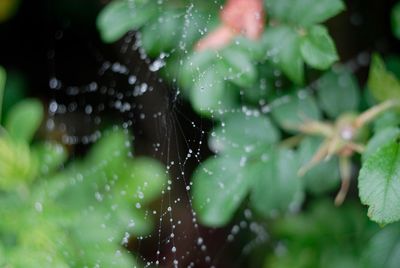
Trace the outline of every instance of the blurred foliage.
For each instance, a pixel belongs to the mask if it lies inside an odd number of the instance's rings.
[[[237,33],[228,43],[222,35],[218,41],[224,46],[199,50],[198,42],[208,37],[216,38],[224,22],[224,9],[240,0],[219,1],[207,5],[198,1],[169,1],[164,3],[144,0],[114,0],[102,10],[98,17],[97,26],[104,41],[110,43],[122,38],[128,31],[136,31],[136,42],[161,70],[162,75],[179,86],[179,90],[198,114],[215,120],[215,127],[209,132],[209,146],[215,155],[201,163],[193,175],[193,204],[201,223],[213,227],[220,227],[229,223],[245,201],[262,220],[276,219],[272,232],[284,245],[274,255],[267,258],[266,267],[395,267],[398,263],[398,225],[390,225],[382,229],[367,222],[363,210],[354,205],[345,205],[339,209],[324,201],[317,202],[303,213],[295,214],[302,209],[304,196],[316,196],[332,192],[341,185],[334,203],[342,204],[355,176],[354,170],[361,166],[358,179],[359,196],[362,203],[368,206],[368,217],[382,226],[400,220],[400,184],[399,129],[400,83],[397,76],[400,72],[400,61],[395,57],[388,58],[387,63],[378,55],[373,54],[367,85],[368,89],[363,93],[351,69],[337,63],[339,56],[328,30],[322,23],[343,11],[346,5],[340,0],[263,0],[266,17],[260,38],[253,40],[247,38],[245,33]],[[400,39],[400,8],[398,3],[393,10],[391,19],[393,34]],[[307,81],[309,69],[305,65],[321,72],[321,76],[313,81]]]
[[[12,107],[5,118],[0,134],[0,267],[7,267],[132,267],[136,263],[125,248],[132,237],[146,235],[152,231],[152,218],[146,212],[146,205],[159,196],[166,182],[166,174],[164,168],[156,161],[148,158],[131,156],[131,138],[127,131],[116,129],[106,131],[102,138],[93,146],[87,156],[67,163],[68,153],[62,145],[49,141],[35,141],[34,136],[43,119],[43,109],[41,103],[34,99],[24,99]],[[3,86],[5,77],[3,71],[1,77]]]
[[[20,1],[21,0],[3,0],[1,1],[0,2],[0,23],[4,22],[12,17],[16,12],[18,8]]]

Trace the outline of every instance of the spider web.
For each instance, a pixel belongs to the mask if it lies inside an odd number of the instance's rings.
[[[197,116],[191,109],[189,104],[181,96],[181,92],[176,79],[167,82],[158,72],[167,66],[166,60],[178,50],[188,50],[184,37],[181,38],[180,46],[171,52],[161,54],[155,59],[149,58],[141,46],[139,33],[129,32],[118,45],[119,49],[118,60],[110,61],[103,59],[96,78],[88,84],[74,86],[66,85],[55,75],[49,79],[49,86],[54,97],[49,102],[46,126],[49,131],[59,130],[63,132],[62,142],[69,145],[89,146],[102,136],[101,128],[110,123],[134,133],[135,155],[147,155],[164,162],[169,179],[157,203],[145,211],[156,218],[156,228],[149,236],[129,238],[137,243],[126,243],[137,259],[145,267],[243,267],[251,253],[269,240],[268,227],[254,220],[251,208],[242,206],[232,223],[225,228],[215,229],[205,227],[198,223],[198,218],[192,204],[191,189],[192,185],[190,178],[193,171],[203,160],[212,155],[207,146],[208,131],[218,125],[224,125],[223,121],[214,121]],[[272,109],[285,101],[286,95],[282,92],[282,96],[272,103],[261,102],[257,107],[246,107],[225,111],[229,113],[243,113],[249,116],[257,116],[270,113]],[[368,63],[368,54],[361,53],[345,64],[354,72]],[[72,124],[65,123],[65,115],[72,116],[87,127],[76,130]],[[185,19],[184,30],[191,23],[190,15],[194,10],[194,5],[189,5],[182,15]],[[282,76],[279,70],[275,70],[274,90],[280,92],[282,88]],[[316,80],[298,93],[297,97],[301,98],[305,94],[313,94],[315,87]],[[281,245],[277,244],[275,250],[279,251]],[[182,70],[182,65],[178,69],[179,74]]]

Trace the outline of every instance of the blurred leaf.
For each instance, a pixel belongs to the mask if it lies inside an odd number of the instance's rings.
[[[400,230],[398,225],[392,225],[386,227],[375,234],[368,242],[366,249],[364,250],[363,267],[370,268],[380,267],[391,268],[397,268],[400,262]]]
[[[18,102],[22,101],[26,94],[27,88],[25,77],[21,73],[13,71],[7,71],[7,77],[5,85],[3,102],[2,107],[3,110],[1,114],[0,123],[4,123],[3,119],[7,117],[8,113],[14,105],[15,106]]]
[[[142,46],[150,57],[157,57],[160,53],[169,51],[172,49],[177,47],[181,36],[181,32],[183,20],[181,13],[175,10],[164,10],[160,16],[144,26],[143,30],[141,32],[141,38]]]
[[[266,116],[247,116],[242,113],[227,116],[226,118],[222,119],[221,126],[214,129],[209,138],[209,145],[212,150],[217,153],[236,148],[244,152],[250,153],[259,147],[259,146],[272,144],[278,142],[280,138],[280,134],[279,131]]]
[[[335,118],[344,113],[349,112],[353,112],[357,111],[359,106],[360,100],[360,90],[356,80],[354,76],[350,72],[350,71],[344,68],[334,68],[333,70],[327,73],[322,77],[318,81],[317,87],[318,91],[318,99],[322,109],[332,118]]]
[[[259,213],[267,217],[275,216],[279,213],[283,213],[289,210],[297,207],[301,204],[303,197],[301,181],[297,176],[297,172],[299,167],[298,160],[292,151],[285,149],[277,149],[269,153],[267,159],[258,163],[255,163],[250,172],[253,183],[250,200],[253,208]]]
[[[391,99],[400,99],[400,84],[394,74],[387,71],[383,61],[379,55],[374,54],[372,57],[371,65],[368,80],[368,87],[371,92],[372,96],[377,100],[381,102]]]
[[[333,157],[328,160],[323,161],[318,164],[308,171],[301,179],[304,183],[306,189],[315,194],[320,194],[325,192],[330,191],[338,187],[340,183],[340,179],[338,159],[335,157]],[[302,166],[308,164],[314,154],[317,150],[321,144],[322,139],[314,137],[309,137],[302,141],[299,147],[299,158]]]
[[[296,84],[303,84],[304,78],[304,65],[300,50],[300,37],[298,33],[292,28],[287,26],[278,26],[274,27],[270,27],[266,29],[262,42],[264,43],[267,49],[267,56],[271,58],[273,63],[280,67],[284,74]]]
[[[223,113],[224,110],[233,107],[235,102],[232,92],[226,92],[224,80],[220,77],[218,72],[213,69],[208,69],[202,73],[194,85],[191,92],[190,98],[193,108],[198,112],[203,115],[209,115],[215,113]]]
[[[97,27],[99,30],[103,41],[109,43],[117,41],[130,30],[136,30],[153,18],[157,13],[157,6],[155,2],[151,1],[137,1],[118,0],[112,1],[106,7],[105,6],[98,16],[97,21]]]
[[[377,132],[385,128],[395,127],[400,125],[400,119],[399,112],[397,111],[386,111],[386,112],[377,117],[373,123],[373,126],[374,132]]]
[[[192,177],[193,185],[193,205],[195,210],[199,217],[200,222],[208,226],[217,227],[222,226],[228,223],[245,197],[249,188],[250,182],[248,177],[246,176],[244,167],[240,163],[240,158],[231,156],[223,156],[215,158],[209,158],[199,166]]]
[[[386,144],[395,140],[399,137],[400,137],[400,129],[396,127],[387,127],[375,133],[369,140],[364,152],[363,151],[362,158],[363,162],[365,162],[368,157],[376,153],[378,149]]]
[[[317,23],[321,23],[332,17],[336,15],[345,9],[344,3],[340,0],[300,0],[296,1],[288,0],[266,0],[266,9],[271,15],[271,17],[287,22],[294,25],[309,26]]]
[[[274,120],[276,120],[280,126],[286,130],[295,131],[300,125],[309,120],[319,120],[321,117],[321,113],[313,97],[307,93],[303,96],[291,95],[278,99],[273,102],[271,107],[272,109],[271,113]]]
[[[396,38],[400,39],[400,3],[397,3],[393,8],[391,14],[391,21],[393,34],[394,34]]]
[[[300,50],[303,58],[306,63],[311,66],[317,69],[324,70],[328,68],[335,62],[339,59],[336,50],[335,45],[328,32],[326,28],[319,25],[317,25],[310,28],[308,32],[301,40]]]
[[[6,72],[4,68],[0,66],[0,123],[2,123],[1,120],[2,116],[3,102],[3,97],[5,93],[4,93],[6,82]]]
[[[9,113],[5,121],[5,128],[12,139],[16,141],[29,143],[31,142],[43,119],[43,113],[44,113],[42,105],[39,101],[32,99],[25,99],[13,107]]]
[[[226,80],[230,81],[241,87],[248,87],[254,84],[257,77],[257,73],[253,63],[247,54],[237,48],[229,47],[222,50],[221,54],[223,62],[227,69],[225,73]]]
[[[41,175],[46,175],[54,171],[62,165],[67,159],[68,155],[66,149],[62,145],[52,142],[44,142],[33,146],[32,151],[36,156],[38,160],[39,165],[38,170]]]
[[[382,225],[397,221],[400,219],[400,207],[396,205],[400,203],[400,169],[400,153],[398,141],[391,141],[384,146],[379,148],[376,152],[370,155],[366,160],[361,168],[358,180],[359,195],[362,203],[369,206],[368,215],[372,220],[377,222]]]
[[[20,2],[20,0],[3,0],[1,1],[0,2],[0,23],[5,21],[7,20],[15,14],[19,6]]]

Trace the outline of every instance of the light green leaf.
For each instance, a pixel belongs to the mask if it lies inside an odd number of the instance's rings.
[[[374,136],[369,140],[364,152],[363,151],[362,158],[364,162],[370,156],[377,152],[378,149],[388,143],[393,141],[399,137],[400,137],[400,129],[396,127],[387,127],[389,128],[385,128],[378,132],[374,134]]]
[[[5,121],[5,128],[10,136],[13,140],[18,141],[29,143],[31,142],[43,119],[43,109],[42,105],[38,100],[32,99],[25,99],[14,106],[9,113]]]
[[[221,51],[223,63],[226,69],[224,78],[228,81],[232,82],[240,87],[248,87],[252,86],[255,82],[257,77],[257,73],[254,64],[251,60],[248,55],[238,48],[229,47]]]
[[[270,27],[266,29],[262,42],[264,43],[267,49],[267,56],[271,58],[273,63],[280,67],[280,68],[284,73],[287,77],[297,84],[303,84],[304,76],[304,65],[300,50],[300,37],[298,33],[292,28],[287,26],[278,26],[274,27]]]
[[[272,217],[279,213],[283,213],[291,209],[297,208],[301,203],[303,199],[301,180],[298,178],[297,173],[299,167],[297,158],[292,151],[285,149],[276,149],[271,152],[266,160],[254,164],[250,169],[248,179],[254,182],[252,186],[250,202],[253,208],[259,213],[266,217]]]
[[[222,118],[221,126],[215,128],[209,137],[209,147],[216,153],[222,152],[231,149],[238,149],[244,152],[249,153],[257,149],[259,146],[268,145],[278,142],[280,138],[279,130],[272,124],[268,117],[261,115],[257,117],[253,116],[247,116],[242,113],[230,115],[223,119]]]
[[[248,191],[250,183],[250,178],[245,173],[245,168],[241,164],[240,157],[225,156],[214,158],[209,158],[198,167],[193,176],[193,190],[192,192],[194,208],[199,217],[200,222],[208,226],[217,227],[222,226],[229,222],[237,209],[245,197]]]
[[[272,115],[273,119],[277,121],[280,126],[286,130],[291,131],[295,131],[302,124],[308,120],[319,120],[321,116],[321,113],[313,97],[304,92],[302,92],[306,95],[296,96],[298,95],[289,95],[274,101],[271,106]]]
[[[331,118],[335,118],[344,113],[349,112],[353,112],[357,111],[359,106],[360,100],[360,91],[359,87],[355,78],[349,71],[344,68],[334,68],[333,70],[327,73],[322,77],[318,81],[317,86],[318,92],[318,97],[321,107]]]
[[[300,50],[303,58],[306,63],[311,66],[317,69],[324,70],[330,67],[334,62],[338,60],[338,57],[335,45],[328,32],[326,28],[319,25],[317,25],[310,28],[308,32],[301,40]]]
[[[109,43],[117,41],[130,30],[136,30],[142,26],[153,17],[157,14],[157,6],[154,1],[143,1],[146,3],[137,3],[138,1],[115,0],[108,4],[100,13],[97,18],[97,27],[100,32],[103,41]]]
[[[393,8],[391,14],[391,21],[393,34],[394,34],[396,38],[400,39],[400,2],[398,2]]]
[[[387,71],[384,63],[380,56],[375,53],[372,57],[371,65],[368,80],[368,87],[373,97],[380,102],[387,100],[394,99],[400,99],[400,83],[393,73]]]
[[[336,15],[345,9],[344,3],[340,0],[299,0],[295,1],[291,0],[266,0],[266,9],[271,16],[271,17],[276,18],[282,21],[288,22],[294,25],[309,26],[314,24],[321,23],[330,18]]]
[[[306,189],[315,194],[323,193],[334,189],[339,186],[340,182],[340,178],[338,160],[335,156],[329,159],[330,160],[323,161],[308,171],[301,179],[304,183]],[[301,166],[308,164],[312,157],[318,149],[321,144],[322,139],[314,137],[309,137],[302,141],[299,147],[299,157]]]
[[[368,215],[372,220],[382,224],[386,224],[400,220],[400,206],[397,205],[400,203],[400,150],[399,145],[395,140],[387,144],[368,157],[361,168],[358,180],[359,195],[362,203],[369,206],[368,211]]]
[[[68,154],[66,150],[62,145],[52,142],[44,142],[37,145],[34,145],[32,149],[33,153],[36,154],[38,161],[38,170],[41,175],[46,175],[52,172],[58,168],[67,160]]]

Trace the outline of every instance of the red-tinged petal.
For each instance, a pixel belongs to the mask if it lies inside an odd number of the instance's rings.
[[[264,25],[265,15],[263,7],[263,0],[228,0],[226,4],[220,14],[222,22],[236,31],[243,34],[247,37],[251,39],[256,39],[260,37],[264,29]]]
[[[224,47],[229,44],[236,34],[231,28],[224,25],[217,27],[214,31],[213,31],[209,33],[203,38],[199,40],[195,46],[195,50],[198,51],[202,51],[208,49],[217,50]]]

